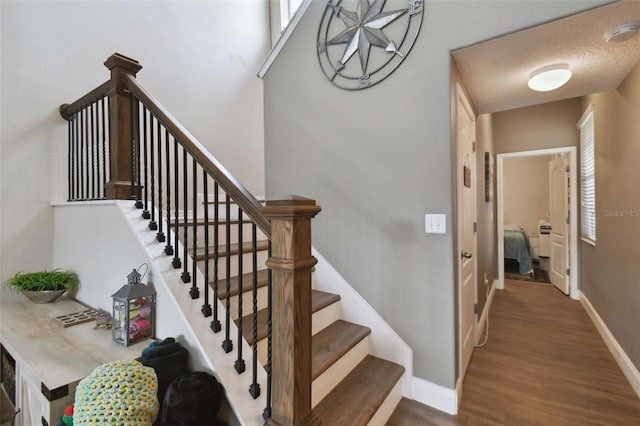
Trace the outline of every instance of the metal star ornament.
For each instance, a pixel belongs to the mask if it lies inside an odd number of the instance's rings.
[[[358,90],[373,86],[386,78],[399,66],[411,49],[419,32],[422,21],[423,9],[422,0],[409,0],[390,2],[395,6],[385,10],[386,0],[374,0],[372,4],[367,0],[330,0],[325,9],[318,32],[318,56],[323,72],[333,84],[343,89]],[[351,60],[357,51],[359,60],[357,65]]]

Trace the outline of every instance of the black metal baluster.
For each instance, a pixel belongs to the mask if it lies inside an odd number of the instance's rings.
[[[130,193],[129,200],[136,200],[137,198],[135,187],[135,167],[136,147],[135,128],[134,124],[138,120],[134,120],[136,108],[133,93],[130,93],[130,125],[131,143],[130,150],[131,154],[130,159]]]
[[[98,103],[97,101],[92,104],[93,114],[93,120],[92,124],[93,132],[93,146],[92,150],[93,154],[93,170],[92,175],[94,191],[93,196],[94,200],[99,198],[99,134],[98,130],[99,128],[98,121],[99,123],[98,110]]]
[[[166,190],[167,194],[166,201],[166,209],[167,229],[166,233],[167,243],[164,250],[165,254],[169,256],[173,255],[174,250],[171,241],[170,219],[171,211],[171,188],[170,181],[171,183],[170,174],[170,137],[168,129],[165,128],[165,141],[166,175]]]
[[[219,205],[219,187],[217,182],[214,182],[214,258],[214,273],[213,280],[214,284],[213,295],[213,319],[209,327],[216,333],[221,330],[221,324],[218,317],[218,271],[219,249],[219,211],[218,213]]]
[[[73,176],[73,165],[71,160],[73,156],[73,141],[72,143],[73,135],[73,117],[71,120],[67,121],[67,137],[68,147],[67,154],[68,152],[67,165],[67,201],[71,201],[72,185],[72,181],[71,177]]]
[[[267,353],[267,367],[266,365],[267,379],[266,404],[265,410],[263,412],[263,419],[268,420],[271,416],[271,401],[272,379],[272,270],[268,268],[268,280],[267,289],[268,293],[267,310],[268,320]],[[271,239],[268,242],[268,258],[271,258],[272,252],[272,248]]]
[[[90,132],[91,136],[90,140],[91,172],[90,179],[91,183],[90,188],[91,186],[91,198],[95,200],[95,169],[94,154],[95,138],[94,131],[95,127],[94,116],[95,115],[93,102],[88,108],[89,113],[90,117]]]
[[[95,130],[96,134],[96,173],[95,177],[96,185],[96,193],[97,199],[101,199],[101,187],[103,184],[100,179],[101,172],[100,165],[100,155],[101,151],[100,149],[101,145],[100,122],[100,101],[95,101],[95,116],[96,126]]]
[[[84,108],[85,116],[85,159],[84,157],[85,165],[85,191],[86,189],[85,199],[89,199],[91,191],[90,180],[90,166],[89,162],[90,156],[90,146],[91,142],[90,137],[90,117],[91,119],[90,106]]]
[[[208,199],[208,177],[206,172],[203,168],[202,178],[203,176],[203,188],[204,198],[203,202],[204,208],[204,241],[205,245],[204,252],[205,256],[204,277],[204,303],[202,307],[202,312],[205,317],[208,317],[212,315],[212,310],[209,298],[209,224]]]
[[[84,127],[85,119],[84,121],[85,113],[84,115],[85,110],[84,109],[80,111],[80,155],[79,159],[80,173],[80,199],[85,199],[84,174]]]
[[[110,125],[107,125],[108,139],[107,137],[108,143],[108,153],[109,159],[111,162],[112,155],[111,140],[112,136],[110,130]],[[109,117],[110,105],[110,99],[107,95],[107,108],[108,112],[106,115],[108,119]],[[109,180],[111,179],[112,173],[111,167],[109,166],[108,170],[109,176]],[[107,180],[104,181],[107,182]]]
[[[143,105],[143,147],[144,153],[143,157],[144,163],[144,209],[141,216],[145,219],[150,219],[151,217],[148,205],[148,146],[147,123],[147,117],[148,113],[147,109]]]
[[[255,399],[259,397],[261,389],[260,390],[260,385],[257,381],[258,344],[257,322],[258,316],[258,288],[257,251],[257,228],[255,223],[252,223],[252,268],[253,272],[252,279],[253,279],[252,286],[252,338],[253,343],[252,348],[252,383],[249,388],[250,395]]]
[[[72,138],[73,136],[72,131],[72,127],[73,127],[72,123],[73,117],[68,122],[68,201],[72,200],[72,174],[73,176],[72,169],[73,165],[72,164],[72,156],[73,150],[72,145]]]
[[[95,154],[94,163],[95,161],[94,170],[94,182],[96,190],[95,198],[100,199],[100,139],[99,112],[99,102],[97,101],[94,103],[95,107]]]
[[[198,229],[197,222],[197,163],[194,157],[192,160],[192,176],[193,180],[192,184],[193,190],[193,221],[192,232],[193,238],[192,273],[192,285],[190,291],[190,295],[193,300],[199,298],[199,290],[197,286],[197,227]],[[208,262],[207,258],[204,262]]]
[[[238,345],[238,356],[234,366],[237,372],[240,374],[244,372],[246,367],[243,358],[243,347],[242,342],[243,336],[242,332],[243,328],[242,324],[243,314],[243,225],[242,221],[243,217],[243,211],[238,206],[238,290],[238,335],[237,339]]]
[[[79,197],[79,175],[80,177],[78,160],[79,156],[79,127],[80,121],[78,112],[73,117],[74,123],[74,141],[73,164],[74,171],[73,182],[73,200],[77,200]]]
[[[184,269],[181,278],[184,283],[188,283],[191,279],[188,270],[188,222],[187,218],[188,196],[187,180],[188,176],[187,171],[187,154],[186,149],[183,145],[183,210],[183,232],[184,230],[183,239],[183,247]]]
[[[142,145],[140,138],[141,134],[140,127],[142,123],[140,119],[140,110],[144,115],[144,107],[140,101],[136,102],[137,107],[135,116],[136,116],[135,136],[136,140],[136,185],[135,192],[136,200],[135,207],[138,209],[142,209],[144,205],[141,198],[142,196],[141,167],[142,157],[141,151]]]
[[[174,177],[175,199],[175,208],[174,217],[175,233],[174,231],[175,239],[175,243],[174,258],[172,262],[172,266],[176,269],[180,269],[182,265],[179,256],[178,240],[179,230],[179,186],[178,175],[179,177],[178,168],[178,140],[174,138]],[[185,208],[186,211],[186,205]]]
[[[165,235],[163,231],[163,216],[162,212],[163,202],[163,192],[162,187],[163,187],[162,164],[162,139],[161,124],[159,120],[156,120],[157,126],[157,158],[158,180],[158,202],[157,206],[158,214],[158,231],[155,239],[159,242],[165,242]]]
[[[102,118],[101,122],[102,128],[102,154],[103,158],[102,181],[101,190],[102,198],[105,198],[104,186],[107,182],[106,171],[108,162],[106,155],[106,146],[107,142],[106,133],[107,131],[105,113],[105,98],[103,97],[101,101],[101,110]]]
[[[154,140],[154,128],[153,124],[155,119],[151,114],[149,120],[149,137],[150,167],[150,174],[151,186],[150,191],[151,195],[150,210],[150,217],[149,230],[157,230],[157,224],[155,220],[155,177]]]
[[[225,305],[226,309],[225,318],[225,339],[222,344],[223,350],[228,354],[233,348],[233,344],[230,338],[230,295],[230,250],[231,252],[230,244],[230,198],[228,193],[225,198],[226,203],[226,207],[225,211],[226,215],[225,219],[226,241],[225,247],[226,249],[226,294]]]

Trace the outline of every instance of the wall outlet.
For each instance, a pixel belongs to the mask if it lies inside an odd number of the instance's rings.
[[[442,234],[446,234],[446,214],[425,214],[425,233]]]

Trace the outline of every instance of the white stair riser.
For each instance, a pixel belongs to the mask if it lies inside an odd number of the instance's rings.
[[[341,310],[340,301],[335,302],[314,313],[312,317],[312,336],[325,328],[337,320],[341,319]]]
[[[212,247],[215,245],[214,237],[215,229],[215,225],[212,224],[207,226],[203,225],[196,225],[196,235],[198,247],[205,247],[205,237],[206,229],[208,229],[209,235],[209,246]],[[221,247],[225,245],[227,232],[225,224],[220,224],[218,227],[218,246]],[[243,242],[252,242],[252,224],[246,223],[243,226]],[[239,241],[238,234],[238,225],[233,223],[230,227],[230,241],[233,245]],[[193,226],[189,225],[187,228],[187,236],[189,249],[193,246]],[[184,240],[184,226],[178,226],[178,238],[182,243]],[[257,241],[266,240],[266,238],[262,232],[257,228],[256,239]],[[171,226],[171,231],[175,232],[175,226]]]
[[[253,312],[253,303],[252,292],[244,292],[242,301],[243,317]],[[268,297],[268,286],[264,286],[258,289],[257,294],[257,306],[259,310],[267,307]],[[230,312],[231,318],[235,320],[238,319],[238,301],[239,297],[237,295],[230,298]],[[220,301],[225,305],[226,299]],[[222,287],[224,290],[224,282],[221,282]]]
[[[402,382],[400,379],[389,393],[374,415],[373,418],[369,421],[368,426],[381,426],[385,425],[395,410],[402,397]]]
[[[243,253],[243,274],[249,273],[253,271],[253,262],[252,253]],[[218,279],[223,282],[226,278],[226,257],[220,257],[218,260]],[[230,259],[230,278],[239,275],[238,262],[238,255],[233,255]],[[262,270],[266,269],[265,263],[268,257],[266,250],[258,252],[257,261],[257,266],[258,270]],[[209,258],[209,278],[212,282],[214,273],[214,260]],[[198,267],[204,274],[205,264],[205,260],[203,260],[198,262]]]
[[[312,386],[312,407],[314,407],[341,381],[370,353],[370,341],[369,336],[367,336],[344,355],[330,367],[313,381]]]

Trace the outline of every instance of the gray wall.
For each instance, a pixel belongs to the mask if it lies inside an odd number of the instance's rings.
[[[413,50],[399,69],[381,84],[360,92],[342,91],[332,86],[321,73],[315,49],[318,27],[325,2],[313,3],[265,77],[265,150],[267,195],[271,197],[293,193],[315,198],[324,209],[314,221],[314,245],[333,265],[400,334],[414,350],[414,375],[449,388],[455,388],[456,375],[453,235],[424,235],[424,213],[446,213],[447,229],[451,231],[453,202],[450,115],[450,50],[560,17],[605,2],[557,1],[427,2],[422,29]]]
[[[493,114],[493,124],[494,146],[497,154],[517,152],[531,150],[575,146],[579,145],[579,135],[576,124],[582,113],[580,98],[571,99],[507,111]]]
[[[511,158],[505,159],[503,163],[503,178],[504,224],[509,224],[521,226],[527,234],[538,234],[539,220],[549,221],[549,200],[550,196],[549,185],[549,163],[553,156],[549,155],[540,156]]]
[[[581,242],[581,276],[582,290],[637,368],[640,368],[640,340],[638,336],[638,325],[640,321],[640,289],[638,285],[640,273],[640,196],[640,170],[638,163],[640,154],[640,64],[636,66],[617,90],[589,96],[583,100],[582,109],[586,108],[592,102],[595,107],[595,156],[596,178],[596,247]]]

